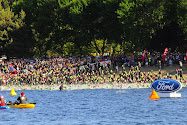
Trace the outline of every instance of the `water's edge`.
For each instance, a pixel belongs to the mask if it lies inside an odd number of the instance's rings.
[[[105,84],[69,84],[71,85],[64,84],[64,89],[62,90],[77,90],[94,89],[140,89],[151,88],[151,83],[124,83],[126,84],[120,83],[115,83],[109,84],[111,83],[107,83]],[[53,85],[12,85],[4,86],[0,86],[0,91],[9,91],[13,89],[16,90],[59,90],[60,84],[57,84]],[[182,87],[187,87],[187,83],[182,83]]]

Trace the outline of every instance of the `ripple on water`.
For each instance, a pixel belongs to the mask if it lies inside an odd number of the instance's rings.
[[[25,95],[29,98],[28,102],[36,102],[35,109],[13,109],[5,110],[1,111],[0,116],[0,124],[5,124],[12,125],[16,123],[16,125],[22,125],[23,123],[27,125],[91,125],[122,125],[126,124],[135,125],[143,125],[147,124],[154,125],[169,124],[174,125],[178,124],[183,125],[187,125],[187,112],[186,108],[187,100],[187,88],[184,88],[179,92],[182,93],[182,98],[162,98],[156,101],[148,99],[151,94],[152,90],[150,89],[130,89],[124,90],[128,93],[116,93],[117,90],[113,89],[109,90],[104,89],[90,90],[83,90],[61,91],[40,91],[36,90],[24,91]],[[14,101],[18,97],[14,96],[14,97],[9,95],[10,91],[1,91],[1,94],[4,95],[5,100],[10,100]],[[16,91],[17,93],[21,93],[21,91]]]

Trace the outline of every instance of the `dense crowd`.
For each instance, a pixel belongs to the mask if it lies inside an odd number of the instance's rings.
[[[165,74],[161,74],[161,66],[159,69],[159,63],[157,63],[160,59],[152,55],[148,55],[145,57],[145,61],[142,62],[137,60],[134,55],[129,56],[117,56],[113,58],[108,56],[103,58],[99,57],[88,56],[84,57],[85,56],[77,57],[67,57],[62,58],[62,57],[46,59],[40,58],[36,58],[32,60],[30,59],[12,59],[8,61],[4,60],[0,62],[0,85],[40,85],[67,84],[91,84],[118,83],[150,83],[157,79],[170,78],[179,80],[184,83],[187,82],[187,77],[183,75],[182,65],[179,69],[176,69],[176,74],[171,76],[169,73]],[[145,65],[150,66],[158,66],[159,73],[154,71],[148,72],[142,72],[141,67]],[[180,61],[184,63],[184,62],[180,56],[175,56],[174,60]],[[101,62],[109,60],[112,62],[104,66]],[[146,59],[150,60],[149,59],[151,56],[151,63],[146,64]],[[160,65],[168,65],[164,63]],[[155,57],[156,61],[153,61]],[[176,65],[180,65],[179,63]],[[94,66],[90,64],[94,64]]]
[[[160,68],[164,68],[164,66],[168,66],[172,67],[174,64],[181,65],[181,66],[183,65],[178,62],[185,63],[187,62],[185,53],[177,53],[179,52],[173,53],[168,53],[165,58],[165,60],[163,60],[163,54],[162,54],[159,52],[155,51],[151,51],[146,53],[144,58],[142,60],[142,53],[138,54],[125,55],[119,56],[117,56],[113,59],[122,64],[124,64],[129,67],[133,66],[134,68],[140,61],[143,66],[157,66],[159,67],[160,65]]]

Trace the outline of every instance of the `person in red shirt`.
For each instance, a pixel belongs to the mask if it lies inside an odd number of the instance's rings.
[[[0,106],[6,106],[6,104],[3,96],[1,95],[0,94],[0,99],[1,101]]]

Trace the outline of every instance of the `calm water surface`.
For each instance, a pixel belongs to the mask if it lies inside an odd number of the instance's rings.
[[[124,90],[128,93],[115,93],[120,90],[110,89],[112,90],[97,89],[99,90],[83,90],[61,91],[48,91],[30,90],[23,91],[27,97],[29,100],[26,102],[33,102],[37,103],[34,109],[16,109],[0,110],[0,125],[60,125],[124,125],[128,124],[133,125],[155,125],[187,125],[187,88],[184,88],[178,92],[182,93],[182,98],[162,98],[156,101],[148,99],[152,92],[152,89],[130,89]],[[6,101],[15,101],[18,96],[9,96],[10,91],[0,91],[0,94],[3,95]],[[19,96],[22,91],[16,91]]]

